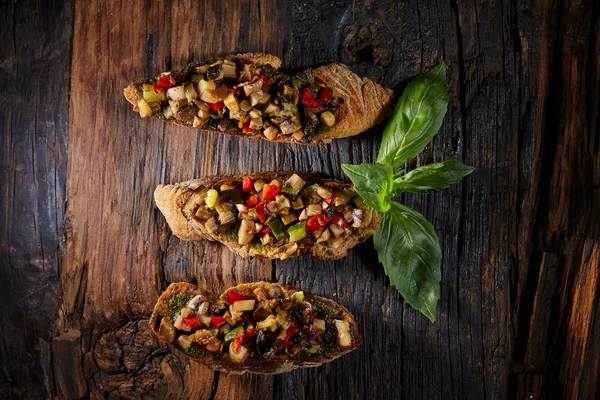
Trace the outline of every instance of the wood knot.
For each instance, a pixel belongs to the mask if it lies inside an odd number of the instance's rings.
[[[118,398],[168,398],[183,391],[182,380],[184,372],[179,358],[171,354],[168,345],[160,342],[151,332],[148,320],[141,320],[129,322],[115,329],[102,334],[96,343],[92,351],[94,363],[97,370],[93,372],[91,392],[103,397]]]
[[[348,25],[344,28],[342,46],[342,57],[346,58],[343,62],[356,63],[368,63],[385,68],[390,65],[392,61],[395,41],[391,33],[385,25],[377,22],[371,22],[363,25],[357,24]]]

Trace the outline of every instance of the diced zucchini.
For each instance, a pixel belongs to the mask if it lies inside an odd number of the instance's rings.
[[[294,242],[298,241],[302,239],[306,236],[306,222],[299,222],[289,227],[288,232],[288,233],[290,237],[290,242]]]
[[[137,105],[139,110],[140,116],[143,118],[149,117],[153,115],[152,109],[146,101],[143,98],[139,100]]]
[[[320,349],[321,346],[319,345],[313,345],[310,349],[306,350],[310,353],[313,354],[317,353]]]
[[[165,92],[161,90],[161,92],[160,93],[156,93],[152,88],[148,91],[144,90],[143,93],[143,99],[147,102],[160,102],[166,100],[166,96]]]
[[[266,329],[271,327],[277,324],[277,319],[274,315],[270,314],[266,319],[262,321],[258,321],[256,324],[256,328],[259,329]]]
[[[320,116],[320,121],[328,127],[330,127],[334,125],[335,123],[335,116],[329,111],[324,111]]]

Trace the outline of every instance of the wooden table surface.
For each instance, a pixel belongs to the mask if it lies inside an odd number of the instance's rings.
[[[0,296],[0,398],[181,398],[460,399],[599,398],[600,384],[600,270],[600,3],[594,0],[406,1],[377,0],[127,1],[8,1],[2,2],[0,77],[1,97]],[[374,162],[383,127],[328,145],[303,146],[263,142],[189,130],[139,118],[121,95],[126,83],[193,60],[237,51],[261,51],[280,56],[289,70],[335,61],[400,92],[409,79],[444,60],[449,64],[450,107],[439,135],[418,159],[418,164],[455,158],[478,169],[461,183],[439,193],[404,196],[402,201],[422,212],[436,227],[443,250],[441,294],[436,324],[409,307],[389,284],[370,241],[353,249],[345,260],[326,262],[300,258],[276,262],[235,257],[220,244],[183,242],[172,235],[151,197],[156,185],[205,175],[241,173],[280,169],[312,169],[343,180],[340,163]],[[230,376],[209,370],[166,348],[150,334],[147,319],[158,296],[170,282],[189,281],[220,291],[237,283],[263,279],[284,282],[336,300],[354,312],[365,341],[360,349],[324,366],[276,376]]]

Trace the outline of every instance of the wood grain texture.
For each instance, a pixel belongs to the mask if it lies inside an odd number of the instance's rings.
[[[592,0],[445,2],[434,1],[342,0],[323,1],[273,0],[126,2],[112,1],[14,2],[1,5],[8,22],[0,26],[2,39],[0,83],[16,100],[2,97],[0,162],[2,166],[1,296],[1,353],[0,394],[2,398],[41,398],[47,392],[58,397],[124,398],[378,398],[475,399],[526,398],[598,398],[600,382],[600,321],[597,316],[600,290],[600,41],[600,4]],[[370,241],[351,250],[347,258],[333,262],[301,258],[275,262],[238,258],[216,243],[187,243],[173,237],[151,199],[155,186],[201,176],[283,169],[311,169],[342,180],[341,163],[375,162],[383,127],[327,145],[300,146],[262,142],[204,133],[139,119],[122,98],[122,90],[130,81],[201,58],[238,51],[265,51],[283,58],[285,68],[296,69],[335,61],[346,63],[354,72],[400,92],[408,80],[444,59],[448,64],[451,104],[440,134],[410,167],[453,158],[477,167],[477,171],[461,183],[439,193],[403,196],[400,200],[426,215],[438,232],[443,251],[441,299],[436,324],[430,323],[390,288]],[[364,341],[360,349],[323,366],[272,377],[215,374],[155,340],[146,320],[159,294],[171,282],[188,281],[218,292],[234,284],[265,279],[300,286],[345,305],[355,316]],[[63,204],[68,199],[64,222],[66,242],[61,264]]]
[[[72,33],[73,1],[28,1],[5,1],[0,4],[0,11],[3,17],[0,32],[3,45],[0,49],[0,107],[0,222],[0,360],[2,367],[0,374],[0,398],[44,398],[49,391],[53,391],[50,342],[55,334],[55,322],[58,314],[60,291],[59,285],[63,234],[63,209],[65,200],[71,43]]]

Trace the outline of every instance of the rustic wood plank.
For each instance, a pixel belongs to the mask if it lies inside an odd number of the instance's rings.
[[[286,27],[273,24],[285,9],[272,2],[202,3],[182,1],[168,4],[124,4],[117,2],[79,2],[76,8],[73,59],[71,114],[79,116],[71,121],[68,191],[71,199],[67,211],[68,231],[63,278],[65,326],[79,327],[92,337],[83,343],[91,396],[129,396],[144,390],[152,396],[208,398],[215,395],[217,387],[235,398],[246,398],[263,385],[257,377],[229,377],[215,373],[175,353],[167,353],[152,341],[151,361],[140,368],[126,367],[125,373],[115,375],[111,372],[123,344],[148,336],[147,324],[123,323],[129,318],[148,316],[159,294],[169,282],[185,280],[198,282],[218,292],[235,283],[272,278],[272,265],[269,261],[236,259],[222,246],[212,243],[189,244],[171,237],[162,217],[153,205],[152,192],[158,183],[182,181],[195,176],[258,170],[273,154],[274,145],[240,140],[213,134],[198,134],[189,130],[139,119],[122,97],[122,90],[129,82],[167,68],[180,66],[191,60],[236,51],[266,51],[283,55]],[[107,354],[95,352],[99,345],[105,347]],[[106,332],[115,328],[124,338]],[[154,378],[162,383],[155,387],[149,384]]]
[[[3,17],[0,33],[3,45],[0,51],[0,85],[2,89],[0,121],[0,216],[0,305],[0,358],[2,365],[0,376],[0,398],[44,398],[53,388],[50,343],[54,335],[60,295],[59,280],[61,258],[63,209],[65,197],[66,162],[68,131],[68,107],[73,1],[4,1],[0,6]]]

